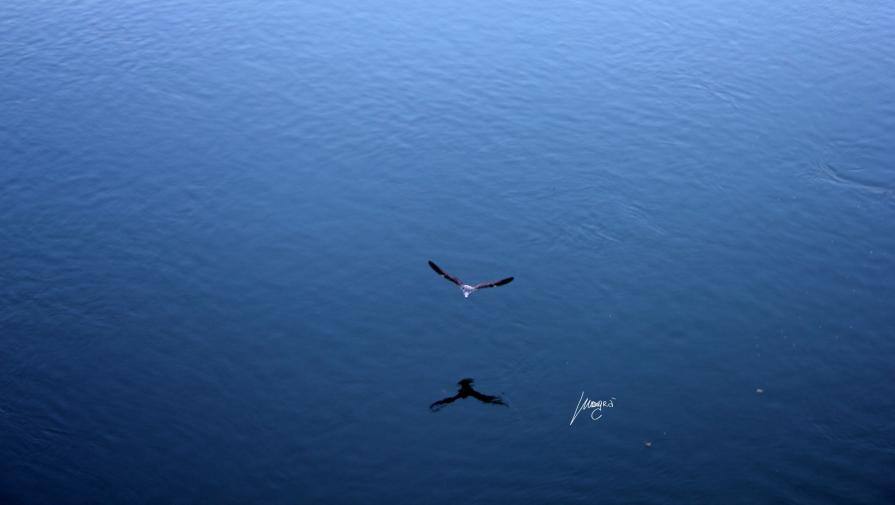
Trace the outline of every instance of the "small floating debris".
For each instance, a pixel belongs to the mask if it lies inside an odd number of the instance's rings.
[[[758,388],[755,390],[756,394],[762,394],[764,393],[764,389],[760,388]]]
[[[648,440],[646,441],[644,441],[644,446],[648,448],[650,448],[652,446],[652,442]]]

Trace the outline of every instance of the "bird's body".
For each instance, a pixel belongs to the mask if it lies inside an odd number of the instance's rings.
[[[485,282],[474,285],[465,284],[458,278],[443,271],[440,267],[430,260],[428,263],[430,267],[438,274],[458,286],[461,290],[465,298],[468,298],[471,294],[480,289],[495,287],[507,284],[513,281],[514,277],[505,278],[498,281]]]

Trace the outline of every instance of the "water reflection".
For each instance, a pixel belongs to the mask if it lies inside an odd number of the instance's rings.
[[[474,398],[484,403],[507,405],[499,396],[486,395],[474,390],[472,386],[474,379],[470,378],[464,378],[458,382],[459,388],[457,394],[437,401],[430,405],[430,409],[434,412],[439,410],[445,406],[459,399],[464,399],[468,397]]]

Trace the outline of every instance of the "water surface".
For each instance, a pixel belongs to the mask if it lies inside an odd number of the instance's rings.
[[[781,503],[892,503],[895,462],[895,339],[895,178],[894,3],[880,1],[704,2],[464,1],[129,1],[7,2],[0,26],[0,502],[18,504],[109,503]],[[430,258],[468,282],[515,275],[513,284],[464,297],[425,265]],[[427,406],[457,392],[457,381],[470,376],[482,393],[502,397],[508,408],[464,398],[434,413]],[[593,400],[616,399],[599,421],[570,418],[582,392]]]

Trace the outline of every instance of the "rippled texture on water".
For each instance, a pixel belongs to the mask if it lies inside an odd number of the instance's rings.
[[[895,87],[895,3],[880,1],[705,2],[463,1],[434,2],[62,1],[11,1],[0,16],[0,485],[0,503],[131,503],[892,503],[895,460],[895,309]],[[470,282],[514,274],[514,284],[464,297],[426,267],[429,258]],[[505,398],[508,408],[463,399],[433,413],[427,405],[455,393],[460,378],[474,377],[477,390]],[[594,400],[617,399],[598,422],[570,416],[582,391]]]

